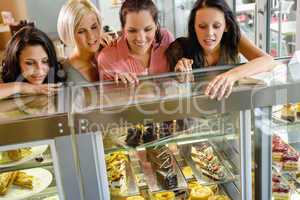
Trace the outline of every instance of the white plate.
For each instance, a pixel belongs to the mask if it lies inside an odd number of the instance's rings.
[[[24,172],[25,172],[29,175],[34,176],[33,181],[33,189],[24,189],[18,186],[12,185],[10,186],[6,195],[0,197],[0,200],[21,200],[29,197],[39,193],[45,189],[51,184],[52,180],[52,175],[48,170],[41,168],[32,168],[34,169],[20,170]]]
[[[43,151],[44,153],[48,147],[48,145],[40,145],[42,146],[37,146],[31,147],[31,151],[32,153],[30,155],[26,156],[21,159],[17,161],[13,161],[8,163],[4,163],[2,165],[0,160],[0,168],[2,168],[16,166],[23,163],[33,159],[38,156],[42,155]]]
[[[42,200],[59,200],[59,198],[56,194],[55,196],[48,197]]]

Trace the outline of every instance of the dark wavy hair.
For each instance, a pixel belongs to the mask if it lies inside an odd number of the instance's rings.
[[[238,62],[239,45],[240,37],[241,39],[241,34],[239,26],[232,11],[228,5],[225,0],[197,0],[193,6],[189,17],[188,28],[188,39],[191,46],[193,52],[198,52],[198,62],[202,66],[204,66],[206,61],[205,61],[203,49],[197,39],[197,36],[195,30],[195,19],[197,11],[202,8],[215,8],[219,10],[224,13],[224,15],[227,27],[227,32],[224,32],[221,41],[221,55],[225,57],[226,64],[232,64]]]
[[[149,11],[157,27],[157,28],[155,36],[156,42],[160,45],[162,38],[162,36],[160,30],[160,26],[158,18],[158,14],[159,12],[156,6],[153,2],[152,0],[125,0],[122,5],[119,14],[120,20],[122,28],[124,28],[126,21],[126,15],[131,12],[138,12],[144,10]]]
[[[46,34],[38,29],[30,26],[25,26],[13,35],[13,36],[8,43],[4,54],[4,58],[2,64],[3,68],[2,72],[2,76],[3,82],[26,81],[21,72],[20,61],[20,55],[23,49],[28,46],[32,46],[41,45],[45,51],[48,57],[49,67],[50,69],[47,76],[44,81],[44,83],[54,83],[61,82],[65,80],[65,73],[62,73],[62,69],[58,61],[54,46],[52,42]]]

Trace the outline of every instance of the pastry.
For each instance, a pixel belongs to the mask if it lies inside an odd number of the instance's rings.
[[[174,125],[173,122],[174,121],[167,121],[162,123],[161,122],[160,130],[160,134],[159,132],[160,138],[163,138],[171,135],[173,130]]]
[[[154,200],[175,200],[175,196],[174,192],[173,192],[167,191],[169,192],[163,192],[154,194]]]
[[[33,189],[33,176],[28,175],[24,172],[18,171],[16,176],[13,182],[14,185],[17,185],[23,188],[32,189]]]
[[[216,196],[212,196],[207,199],[209,200],[230,200],[230,198],[224,195],[214,195]]]
[[[157,181],[159,182],[163,189],[168,190],[176,187],[178,184],[177,176],[174,170],[171,169],[167,172],[159,170],[157,171],[156,172]]]
[[[272,185],[272,190],[273,196],[275,200],[289,200],[290,198],[290,190],[289,186],[281,182],[282,183],[276,183]]]
[[[152,165],[155,171],[156,170],[169,171],[172,167],[173,169],[173,157],[171,154],[170,150],[166,146],[162,145],[151,148],[147,148],[146,151],[147,159]]]
[[[193,189],[192,189],[190,193],[190,200],[208,200],[209,197],[213,196],[213,193],[209,187],[198,187]]]
[[[5,195],[7,192],[9,187],[13,182],[17,174],[17,172],[5,172],[0,174],[0,195]]]
[[[272,159],[275,161],[280,161],[282,160],[282,156],[286,153],[287,153],[288,149],[288,146],[286,144],[282,143],[276,143],[272,145]]]
[[[198,147],[192,147],[191,153],[193,161],[199,166],[203,174],[215,180],[220,180],[224,178],[225,177],[224,168],[221,164],[218,158],[214,155],[212,147],[206,145],[202,145]]]
[[[22,153],[21,149],[16,149],[18,150],[13,150],[7,151],[7,154],[9,158],[13,161],[17,161],[21,159],[22,159]]]
[[[288,170],[298,170],[299,162],[298,163],[299,157],[298,153],[293,151],[290,151],[288,152],[284,154],[283,154],[282,158],[283,164],[283,169]]]
[[[127,188],[126,183],[126,167],[128,160],[127,156],[124,152],[120,151],[121,152],[116,152],[106,155],[105,158],[109,185],[112,194],[119,194],[125,192]]]
[[[291,105],[293,104],[287,104],[289,105],[284,105],[282,109],[281,110],[281,118],[288,121],[293,122],[294,122],[296,117],[296,113],[295,106]]]
[[[129,128],[127,131],[127,136],[125,141],[128,146],[135,147],[139,145],[140,145],[141,141],[141,138],[144,131],[144,127],[139,125],[138,125],[134,128]]]
[[[146,127],[145,132],[143,134],[142,138],[144,143],[152,142],[153,141],[157,139],[157,132],[158,132],[157,128],[154,123],[150,123],[152,124],[147,124]]]
[[[127,197],[126,200],[145,200],[144,197],[140,196],[134,196],[130,197]]]
[[[182,171],[185,177],[188,178],[192,178],[193,177],[193,173],[191,167],[189,166],[185,166],[187,167],[183,167]]]

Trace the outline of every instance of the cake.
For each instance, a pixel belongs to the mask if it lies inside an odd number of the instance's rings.
[[[170,191],[166,192],[163,192],[157,193],[153,195],[154,200],[175,200],[175,193]]]
[[[144,197],[140,196],[134,196],[130,197],[127,197],[126,200],[145,200]]]
[[[147,159],[152,165],[155,171],[156,170],[169,171],[172,167],[173,169],[173,157],[171,154],[171,153],[167,147],[163,145],[159,146],[158,146],[151,148],[147,148],[146,151]]]
[[[290,188],[283,179],[281,175],[279,173],[273,172],[272,173],[272,188],[273,196],[275,200],[288,200],[290,197]]]
[[[212,147],[205,145],[203,145],[199,147],[194,147],[193,145],[191,153],[193,161],[199,166],[203,174],[215,180],[221,180],[225,178],[224,168],[221,164],[218,158],[213,154],[213,150]]]
[[[289,105],[284,105],[282,109],[281,110],[281,118],[288,121],[293,122],[295,121],[296,116],[296,112],[295,107],[291,104],[287,104]]]
[[[140,145],[141,141],[141,138],[144,131],[144,127],[141,125],[137,125],[137,126],[133,128],[129,128],[127,131],[127,136],[125,141],[128,146],[135,147],[139,145]]]
[[[175,125],[174,125],[173,121],[167,121],[162,123],[161,122],[159,134],[160,138],[162,138],[170,136],[174,130],[174,129],[176,125],[176,123],[175,121]]]
[[[299,154],[298,153],[293,151],[290,151],[286,153],[282,156],[283,165],[283,169],[288,170],[298,170],[299,162],[298,163],[299,158]]]
[[[280,183],[276,183],[272,185],[272,190],[273,196],[275,200],[289,200],[290,198],[290,190],[289,186],[281,182]]]
[[[174,159],[170,151],[166,146],[162,145],[161,146],[157,146],[153,148],[147,148],[146,150],[147,160],[151,163],[153,170],[157,172],[156,173],[157,180],[164,189],[170,189],[175,187],[178,185],[177,176],[173,165],[174,161]]]
[[[190,193],[190,198],[188,199],[193,200],[208,200],[209,198],[209,197],[213,196],[213,193],[211,189],[207,187],[198,187],[193,189],[192,189]]]
[[[272,146],[272,159],[275,161],[280,161],[282,160],[282,156],[286,153],[287,153],[288,149],[288,146],[286,144],[282,143],[274,143]]]
[[[177,176],[174,170],[172,169],[168,170],[167,172],[159,170],[157,171],[156,172],[157,181],[159,182],[162,188],[167,190],[175,188],[178,184]]]
[[[116,152],[106,155],[105,154],[105,159],[107,171],[108,180],[110,189],[112,194],[119,194],[125,192],[127,188],[126,183],[127,176],[126,171],[126,167],[128,160],[127,156],[124,152],[120,151],[121,152]]]
[[[152,124],[147,124],[144,132],[142,137],[143,141],[143,143],[146,143],[151,142],[157,139],[157,135],[158,129],[154,123],[150,123]]]

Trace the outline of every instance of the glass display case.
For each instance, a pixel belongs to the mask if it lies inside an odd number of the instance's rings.
[[[249,139],[251,135],[251,114],[246,105],[251,99],[236,105],[238,100],[243,100],[242,95],[252,87],[259,87],[259,85],[252,86],[245,82],[238,83],[235,92],[229,99],[221,101],[212,100],[203,94],[203,90],[211,78],[231,67],[225,66],[199,70],[191,74],[166,74],[154,77],[141,77],[139,84],[135,86],[117,85],[113,83],[107,83],[76,86],[72,88],[72,99],[71,120],[73,124],[73,133],[83,136],[93,137],[94,141],[89,145],[93,152],[94,158],[86,156],[87,144],[77,140],[78,159],[81,165],[92,162],[96,159],[99,165],[94,174],[101,175],[101,177],[91,177],[94,181],[98,180],[99,189],[98,194],[100,199],[180,199],[213,198],[222,197],[226,199],[247,199],[251,193],[251,160],[245,158],[251,157],[251,144]],[[90,191],[84,194],[89,196]],[[192,81],[184,81],[188,79]]]
[[[298,75],[292,72],[300,65],[288,65],[288,61],[282,61],[274,71],[253,78],[240,80],[235,86],[229,98],[219,101],[210,99],[202,93],[209,81],[219,73],[232,67],[228,66],[215,67],[193,71],[193,74],[166,74],[154,77],[141,77],[139,85],[134,86],[118,85],[111,83],[92,84],[72,87],[72,106],[70,118],[72,122],[73,133],[88,138],[89,143],[77,141],[78,160],[81,166],[91,162],[98,166],[94,167],[96,176],[90,176],[91,180],[98,183],[98,187],[94,193],[98,195],[99,199],[186,199],[215,199],[221,196],[225,199],[279,199],[272,181],[280,176],[287,185],[292,188],[288,196],[278,196],[288,199],[298,199],[297,188],[298,168],[290,173],[286,169],[297,164],[291,162],[300,156],[297,147],[296,133],[287,133],[291,128],[276,122],[276,114],[283,104],[300,102],[300,94],[295,92],[300,85]],[[282,160],[286,159],[290,161],[288,165],[282,164],[278,166],[276,162],[272,161],[272,141],[278,141],[279,136],[283,138],[278,142],[287,146],[289,154]],[[82,151],[86,151],[88,143],[93,156],[89,157]],[[84,193],[88,196],[93,192],[89,187],[89,192]],[[286,131],[285,136],[281,136],[282,131]],[[297,125],[292,128],[297,131]]]
[[[67,115],[60,100],[61,95],[55,96],[17,96],[7,99],[1,99],[0,104],[0,200],[19,200],[24,199],[31,200],[80,199],[78,198],[72,198],[72,194],[80,196],[77,183],[77,174],[74,162],[72,158],[71,140],[68,125]],[[70,184],[69,181],[74,181],[75,184]]]
[[[274,71],[251,78],[242,79],[235,84],[232,94],[226,99],[219,101],[208,98],[203,91],[209,81],[218,74],[235,66],[222,66],[199,69],[189,73],[176,74],[172,73],[151,77],[140,77],[140,83],[134,86],[111,83],[86,84],[66,87],[55,96],[22,96],[0,101],[0,181],[6,180],[8,184],[0,184],[0,199],[28,199],[33,200],[50,198],[73,200],[98,199],[102,200],[115,199],[125,200],[142,199],[150,200],[163,199],[224,199],[254,199],[259,200],[272,199],[299,199],[299,111],[300,93],[296,92],[300,86],[299,62],[282,62]]]

